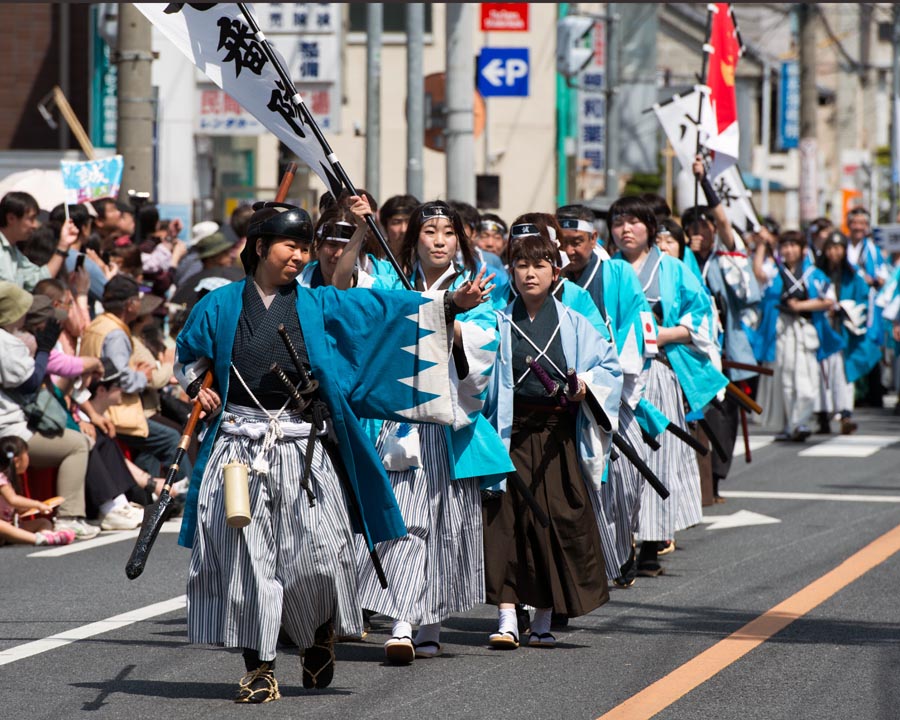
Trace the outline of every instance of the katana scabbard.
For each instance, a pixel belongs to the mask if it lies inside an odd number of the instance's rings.
[[[697,422],[709,440],[712,447],[716,454],[723,463],[727,463],[729,460],[729,456],[722,444],[705,418],[700,418]]]
[[[709,448],[705,446],[701,443],[689,433],[676,424],[670,422],[666,429],[670,433],[689,446],[702,456],[707,456],[710,452]]]
[[[651,435],[645,430],[641,427],[641,432],[642,438],[645,444],[653,451],[659,450],[661,446],[659,442]]]
[[[646,481],[663,500],[669,498],[670,492],[638,454],[630,444],[621,436],[617,433],[612,433],[612,439],[613,445],[619,450],[638,471]]]

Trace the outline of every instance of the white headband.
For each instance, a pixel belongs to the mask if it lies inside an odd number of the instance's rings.
[[[537,226],[531,223],[522,223],[511,226],[510,231],[510,237],[519,237],[519,238],[532,235],[540,235],[540,232]],[[558,245],[555,229],[551,226],[546,227],[550,240]]]
[[[591,233],[595,232],[595,227],[590,223],[584,220],[575,218],[558,218],[558,221],[562,229],[567,230],[573,230]]]

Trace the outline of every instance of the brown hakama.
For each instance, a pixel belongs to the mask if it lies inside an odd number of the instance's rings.
[[[575,418],[570,412],[521,405],[516,403],[509,453],[518,473],[550,520],[549,527],[542,527],[514,484],[508,480],[506,492],[484,502],[486,603],[523,603],[538,608],[552,607],[553,611],[575,617],[586,614],[607,602],[609,595],[600,537],[588,489],[581,473],[577,456]]]

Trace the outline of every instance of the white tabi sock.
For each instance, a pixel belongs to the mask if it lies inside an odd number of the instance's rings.
[[[410,623],[402,620],[394,620],[392,631],[392,636],[400,638],[405,637],[412,638],[412,629]]]
[[[510,632],[518,639],[519,637],[517,615],[514,607],[509,609],[499,609],[498,614],[498,633]]]
[[[552,608],[546,608],[542,609],[536,609],[531,624],[531,633],[539,635],[549,634],[552,616]]]
[[[441,622],[428,624],[420,626],[415,638],[415,644],[418,645],[425,642],[431,642],[438,643],[439,641],[441,626]]]
[[[124,507],[128,506],[128,502],[123,494],[119,494],[115,498],[106,501],[101,504],[98,509],[101,516],[105,515],[119,507]]]

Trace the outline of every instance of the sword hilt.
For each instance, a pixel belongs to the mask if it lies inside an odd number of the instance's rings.
[[[297,389],[300,394],[307,394],[315,391],[318,387],[318,381],[312,378],[301,360],[297,351],[284,325],[280,324],[278,328],[278,332],[293,363],[300,379],[300,384]]]
[[[296,408],[300,412],[304,411],[309,404],[309,401],[303,398],[295,385],[286,375],[277,363],[274,361],[270,367],[270,372],[274,373],[279,380],[284,386]]]
[[[571,397],[577,394],[579,390],[579,383],[577,375],[575,370],[570,367],[567,371],[567,382],[568,392]]]
[[[543,386],[547,395],[558,400],[561,406],[566,406],[568,402],[564,394],[560,392],[561,388],[560,384],[554,381],[540,364],[531,355],[524,360]]]

